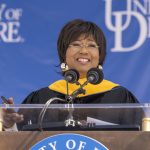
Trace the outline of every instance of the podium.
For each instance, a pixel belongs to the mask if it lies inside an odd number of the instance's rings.
[[[86,131],[88,132],[82,131],[46,131],[42,132],[36,131],[21,131],[19,132],[1,132],[0,135],[0,149],[3,150],[27,150],[33,145],[39,141],[49,136],[50,136],[62,133],[75,133],[85,135],[95,139],[99,141],[105,145],[108,149],[113,150],[149,150],[150,146],[150,141],[149,143],[150,136],[150,132],[134,131],[127,132],[123,131]]]
[[[18,113],[24,115],[24,121],[18,124],[17,124],[19,131],[14,131],[10,132],[2,131],[0,133],[0,149],[15,150],[25,150],[30,149],[33,145],[46,138],[56,135],[69,133],[83,135],[91,138],[100,142],[104,145],[109,149],[114,150],[135,150],[142,149],[146,150],[150,149],[150,141],[149,143],[150,136],[150,132],[144,132],[149,130],[150,124],[149,125],[150,111],[150,104],[147,103],[143,104],[74,104],[76,105],[68,104],[52,104],[46,107],[44,104],[37,104],[31,105],[27,104],[13,105],[0,105],[0,109],[7,109],[9,113],[13,110]]]

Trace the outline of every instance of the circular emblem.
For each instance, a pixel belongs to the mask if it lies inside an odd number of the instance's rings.
[[[109,150],[103,144],[96,140],[86,136],[78,134],[74,134],[68,133],[70,134],[60,134],[52,136],[51,136],[40,141],[30,148],[30,150]]]

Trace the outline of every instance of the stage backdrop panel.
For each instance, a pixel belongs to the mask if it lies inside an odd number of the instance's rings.
[[[149,92],[150,86],[150,76],[149,78],[150,68],[150,0],[126,0],[122,1],[110,0],[62,0],[64,1],[56,0],[12,0],[14,1],[6,0],[1,0],[0,3],[0,95],[3,95],[7,97],[14,97],[15,103],[19,103],[32,91],[47,86],[56,80],[61,78],[59,67],[58,68],[59,62],[57,54],[57,38],[62,27],[65,23],[73,19],[78,18],[94,21],[97,24],[103,29],[107,39],[107,55],[104,67],[104,71],[105,79],[118,83],[127,88],[134,93],[140,102],[150,102],[150,96]]]

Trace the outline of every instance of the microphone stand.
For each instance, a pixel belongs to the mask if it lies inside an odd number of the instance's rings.
[[[66,127],[71,126],[75,127],[75,125],[81,125],[80,121],[79,123],[78,121],[77,124],[73,117],[74,108],[74,104],[73,101],[77,96],[77,95],[81,94],[85,94],[85,89],[84,91],[83,87],[88,84],[89,81],[88,80],[83,84],[81,86],[81,84],[77,82],[78,86],[79,84],[80,86],[81,87],[76,90],[70,95],[67,94],[66,98],[68,102],[67,109],[68,107],[68,114],[69,112],[68,118],[65,122]]]
[[[38,120],[38,125],[40,130],[42,131],[43,130],[42,123],[43,125],[43,120],[46,112],[51,103],[56,100],[63,102],[65,102],[65,100],[57,97],[52,97],[54,98],[49,99],[45,104],[43,108],[40,113]]]
[[[70,104],[69,102],[67,105],[69,115],[68,113],[68,117],[66,121],[65,119],[65,125],[66,127],[71,126],[75,127],[76,123],[73,117],[74,108],[73,103]]]

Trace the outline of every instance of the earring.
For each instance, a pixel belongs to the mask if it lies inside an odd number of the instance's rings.
[[[62,72],[63,72],[67,71],[69,69],[67,64],[65,63],[61,63],[61,67],[60,65]]]
[[[98,65],[98,69],[103,70],[103,67],[100,65]]]

